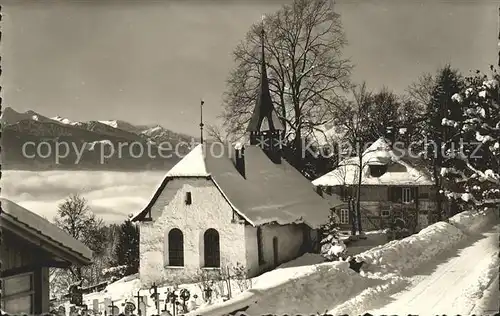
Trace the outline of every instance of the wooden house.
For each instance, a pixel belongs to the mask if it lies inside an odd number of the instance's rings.
[[[350,157],[341,161],[337,168],[313,181],[313,185],[317,187],[318,191],[323,197],[330,201],[330,205],[340,219],[340,228],[350,232],[354,216],[351,210],[355,211],[354,203],[349,204],[355,197],[361,168],[361,220],[363,230],[375,230],[387,228],[395,218],[400,218],[413,233],[428,225],[428,217],[436,208],[434,184],[430,174],[423,166],[419,157],[399,148],[393,148],[390,141],[381,137],[362,153],[361,164],[358,157]]]
[[[1,206],[0,223],[2,231],[2,243],[0,249],[2,264],[1,276],[2,292],[0,303],[2,311],[12,314],[26,314],[31,315],[49,312],[49,267],[67,268],[73,265],[87,265],[91,263],[92,253],[87,247],[45,219],[7,199],[1,198]]]

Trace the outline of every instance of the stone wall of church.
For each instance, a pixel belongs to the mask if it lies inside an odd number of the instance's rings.
[[[263,264],[259,264],[258,259],[257,227],[246,226],[246,255],[247,267],[251,276],[273,269],[278,265],[296,258],[301,255],[302,246],[304,241],[304,230],[303,225],[274,225],[265,225],[261,226],[262,230]],[[275,265],[274,258],[274,253],[273,238],[277,237],[277,257],[278,261]]]
[[[140,223],[140,278],[143,286],[149,286],[154,282],[158,284],[169,284],[190,282],[196,280],[204,266],[204,234],[207,229],[212,228],[218,231],[220,240],[220,247],[221,267],[234,266],[238,263],[246,265],[247,257],[245,247],[245,224],[232,222],[233,212],[230,206],[210,179],[174,179],[169,182],[152,208],[151,214],[153,221]],[[184,267],[170,267],[168,260],[168,232],[175,227],[183,232],[184,246]],[[189,191],[191,195],[191,204],[186,204],[186,195]]]

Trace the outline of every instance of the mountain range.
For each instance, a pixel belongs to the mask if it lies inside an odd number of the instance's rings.
[[[168,170],[188,152],[193,143],[199,140],[187,135],[175,132],[158,125],[136,125],[120,120],[98,121],[75,121],[58,116],[50,118],[34,111],[30,110],[23,113],[16,111],[9,106],[2,110],[0,121],[2,126],[1,145],[1,161],[3,169],[44,170],[60,169],[75,170]]]

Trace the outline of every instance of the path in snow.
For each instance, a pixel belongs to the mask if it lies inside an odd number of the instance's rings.
[[[374,315],[389,314],[413,314],[426,315],[453,314],[470,315],[486,286],[493,281],[498,274],[498,256],[499,226],[495,226],[495,228],[489,231],[471,245],[459,251],[456,256],[438,265],[434,270],[426,268],[421,269],[412,277],[414,285],[403,292],[390,297],[394,300],[381,308],[369,312]]]

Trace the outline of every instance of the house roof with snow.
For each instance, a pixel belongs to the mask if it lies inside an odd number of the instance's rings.
[[[380,138],[364,151],[362,157],[362,185],[398,185],[411,186],[434,185],[429,173],[421,166],[419,158],[413,157],[403,150],[391,148],[389,141],[384,138]],[[353,185],[357,184],[359,175],[360,165],[358,157],[350,157],[340,162],[337,168],[313,181],[313,186],[330,186]],[[387,166],[387,171],[378,177],[371,175],[370,170],[373,166]]]
[[[204,146],[198,145],[168,172],[149,203],[140,213],[133,217],[133,220],[142,220],[153,205],[169,182],[176,178],[207,178],[214,183],[235,211],[254,226],[273,222],[280,224],[287,224],[297,222],[302,222],[314,228],[318,227],[327,221],[330,207],[327,201],[317,194],[310,182],[298,171],[283,159],[279,164],[273,163],[259,146],[244,146],[245,177],[236,168],[236,151],[233,146],[226,144],[223,149],[220,143],[208,143]]]
[[[74,264],[82,264],[87,265],[91,263],[92,255],[92,251],[82,243],[71,236],[55,225],[40,216],[5,198],[0,198],[1,204],[0,224],[3,228],[34,242],[39,246],[46,247],[50,252],[54,252],[57,256]]]

